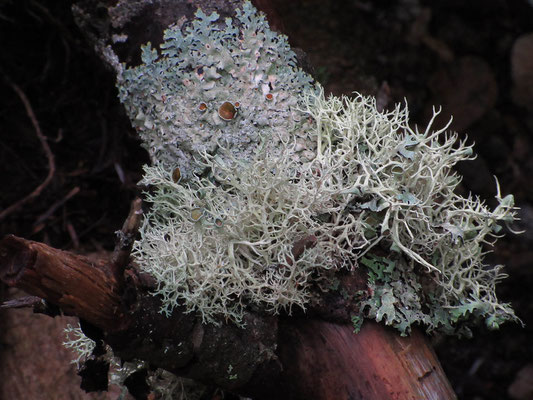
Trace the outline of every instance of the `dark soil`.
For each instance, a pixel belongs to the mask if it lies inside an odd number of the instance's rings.
[[[509,392],[521,369],[533,364],[533,191],[533,72],[520,74],[516,71],[533,71],[533,45],[519,57],[512,51],[518,39],[533,31],[533,3],[524,0],[509,2],[499,0],[449,1],[393,0],[376,2],[368,0],[273,0],[273,7],[281,18],[280,26],[289,35],[291,44],[305,50],[317,76],[331,93],[350,95],[353,91],[382,96],[390,105],[407,100],[413,122],[423,125],[428,119],[433,105],[443,105],[441,125],[454,113],[453,128],[476,143],[478,159],[458,167],[464,178],[462,190],[475,192],[492,204],[495,193],[494,175],[498,176],[503,194],[513,193],[521,212],[521,226],[529,231],[519,236],[509,234],[498,243],[488,262],[505,264],[509,278],[500,283],[499,296],[503,301],[510,302],[526,325],[508,324],[493,333],[479,327],[471,340],[435,337],[436,348],[444,367],[460,399],[482,399],[533,398],[517,396],[516,386]],[[111,72],[107,71],[79,32],[72,18],[67,2],[2,0],[0,4],[0,169],[3,182],[0,192],[0,212],[34,191],[47,178],[50,162],[16,87],[25,94],[51,152],[55,169],[51,180],[38,196],[22,205],[0,221],[0,236],[11,233],[60,248],[88,252],[113,249],[115,231],[120,229],[132,199],[138,194],[137,182],[148,159],[118,102]]]

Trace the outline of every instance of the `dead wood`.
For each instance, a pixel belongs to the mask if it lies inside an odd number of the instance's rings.
[[[409,338],[400,338],[397,333],[375,323],[366,322],[359,334],[354,334],[351,325],[298,318],[282,318],[278,329],[278,318],[248,313],[245,318],[246,329],[222,322],[219,326],[211,324],[206,325],[194,314],[178,309],[169,317],[159,313],[160,299],[149,294],[150,284],[133,271],[128,271],[124,293],[117,293],[117,283],[108,265],[91,262],[85,258],[38,243],[7,235],[0,243],[0,279],[9,285],[17,287],[59,306],[68,314],[76,315],[105,332],[103,338],[123,360],[142,359],[160,368],[213,385],[253,396],[257,399],[269,398],[308,399],[350,398],[373,399],[401,399],[420,398],[422,393],[425,398],[452,399],[454,394],[426,338],[416,330]],[[232,374],[227,373],[228,365],[232,365]]]
[[[124,271],[129,259],[130,241],[136,226],[131,220],[125,224],[126,240],[118,244],[112,262],[93,263],[86,258],[13,236],[8,236],[0,242],[0,280],[61,307],[65,313],[76,315],[103,331],[103,338],[123,360],[142,359],[157,367],[216,386],[260,399],[420,399],[451,399],[455,396],[426,338],[416,330],[409,338],[400,338],[397,333],[373,322],[366,322],[360,333],[355,334],[349,323],[334,323],[310,319],[267,316],[250,312],[245,315],[246,329],[220,321],[220,325],[203,324],[197,315],[177,308],[169,318],[159,313],[161,300],[150,293],[152,283],[149,278],[132,269]],[[191,18],[198,5],[207,13],[216,10],[222,17],[231,16],[241,1],[200,0],[196,1],[153,1],[137,8],[127,8],[127,1],[113,2],[113,6],[104,6],[101,2],[85,0],[76,3],[74,10],[82,31],[88,36],[107,63],[113,61],[107,56],[109,48],[118,56],[118,61],[133,65],[139,62],[140,45],[150,41],[155,45],[161,42],[162,32],[170,23]],[[128,43],[113,42],[111,35],[127,34]],[[313,243],[309,242],[299,244],[302,249]],[[257,2],[263,6],[268,6],[267,0]],[[228,373],[228,365],[232,365],[232,374]]]
[[[120,303],[120,297],[115,290],[115,281],[109,272],[104,261],[95,263],[84,257],[50,247],[44,244],[23,239],[12,235],[8,235],[0,241],[0,279],[8,285],[19,288],[32,295],[45,299],[49,302],[58,306],[68,315],[76,315],[105,330],[116,330],[124,319],[119,309]]]
[[[281,319],[279,329],[279,356],[285,368],[283,377],[286,392],[291,394],[286,398],[310,399],[455,399],[455,395],[426,336],[415,328],[409,337],[400,337],[396,331],[371,321],[365,321],[360,332],[354,335],[352,326],[308,319],[289,320]]]

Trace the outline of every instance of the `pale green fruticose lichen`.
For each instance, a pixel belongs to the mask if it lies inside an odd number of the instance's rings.
[[[83,332],[80,326],[74,327],[68,323],[67,326],[64,330],[66,338],[66,341],[62,343],[64,347],[71,350],[76,354],[76,358],[71,361],[71,363],[76,363],[79,369],[80,364],[84,362],[91,356],[96,344],[93,340],[87,337]]]
[[[221,318],[240,323],[246,306],[255,305],[269,312],[290,311],[295,305],[304,309],[310,298],[312,284],[324,288],[325,270],[358,267],[368,270],[372,295],[362,298],[362,313],[408,333],[413,323],[423,324],[430,330],[452,331],[471,317],[485,319],[490,328],[515,317],[510,307],[497,301],[493,287],[502,276],[501,267],[483,265],[484,248],[501,228],[500,223],[514,221],[513,196],[501,197],[498,188],[498,206],[492,211],[475,197],[464,198],[454,193],[460,179],[451,169],[457,162],[472,158],[472,149],[445,128],[433,132],[431,124],[423,131],[410,127],[407,109],[398,105],[390,112],[378,112],[374,99],[356,94],[355,98],[324,97],[322,89],[295,66],[295,58],[285,38],[270,31],[266,22],[247,1],[234,22],[228,18],[223,26],[216,25],[217,14],[207,16],[200,11],[191,26],[182,31],[176,27],[167,30],[161,54],[147,46],[143,50],[143,65],[125,70],[118,82],[120,97],[152,156],[153,166],[146,166],[142,184],[152,187],[144,196],[151,206],[144,220],[133,253],[139,266],[156,278],[165,313],[182,304],[201,315],[205,321],[218,323]],[[235,118],[226,122],[218,116],[218,107],[225,102],[241,103]],[[299,258],[292,257],[293,243],[309,235],[316,237],[316,245],[305,250]],[[180,170],[181,180],[176,180],[175,168]],[[377,248],[388,257],[377,257]]]
[[[179,377],[163,369],[158,369],[154,370],[148,367],[144,361],[140,361],[124,362],[119,358],[114,355],[110,347],[106,346],[106,353],[104,357],[110,364],[108,380],[110,385],[115,385],[122,388],[123,397],[128,390],[124,384],[125,380],[134,373],[144,368],[148,369],[147,383],[153,392],[162,400],[189,400],[200,399],[205,389],[203,385],[189,379]],[[73,351],[76,357],[70,362],[77,364],[78,368],[91,357],[96,344],[93,340],[86,336],[79,325],[75,327],[69,324],[64,330],[66,338],[66,341],[62,343],[65,347]]]

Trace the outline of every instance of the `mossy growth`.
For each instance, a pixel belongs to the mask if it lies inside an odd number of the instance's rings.
[[[475,196],[461,197],[455,190],[461,180],[452,168],[457,162],[473,158],[472,148],[452,133],[432,127],[433,119],[423,131],[410,125],[407,108],[398,105],[388,112],[377,111],[375,99],[356,94],[353,98],[325,97],[320,86],[295,66],[295,58],[284,37],[271,32],[263,17],[247,1],[235,18],[217,26],[218,14],[207,16],[199,10],[191,26],[168,29],[160,53],[148,46],[143,49],[143,65],[126,70],[118,80],[119,94],[153,159],[140,184],[150,187],[144,198],[151,204],[132,252],[139,267],[156,278],[165,314],[181,303],[191,312],[198,312],[205,322],[219,323],[224,320],[241,323],[245,308],[252,306],[270,313],[291,312],[293,307],[305,308],[312,295],[311,287],[327,290],[331,270],[362,267],[368,272],[370,297],[362,300],[360,316],[382,321],[407,335],[413,323],[448,333],[468,333],[468,325],[483,318],[490,329],[516,317],[509,305],[498,302],[494,285],[502,278],[501,267],[484,265],[483,256],[503,226],[514,220],[513,197],[497,194],[498,206],[492,210]],[[305,237],[314,237],[314,242],[297,257],[293,254],[293,244]]]

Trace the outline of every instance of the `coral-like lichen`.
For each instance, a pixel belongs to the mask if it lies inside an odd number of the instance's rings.
[[[309,296],[307,288],[313,270],[334,267],[330,240],[320,241],[298,258],[293,257],[292,248],[295,241],[323,229],[316,216],[330,208],[326,204],[330,196],[320,194],[320,179],[311,176],[312,182],[305,182],[302,174],[307,175],[293,159],[288,148],[278,156],[262,148],[252,160],[244,161],[236,159],[225,153],[225,160],[204,154],[204,165],[210,168],[211,176],[193,179],[185,183],[174,183],[168,171],[160,165],[146,167],[142,183],[154,187],[154,192],[146,194],[147,200],[153,204],[141,227],[142,239],[136,243],[134,253],[140,266],[155,277],[161,285],[158,292],[164,296],[165,310],[168,314],[173,307],[184,301],[190,310],[197,309],[207,321],[220,314],[235,321],[240,321],[245,305],[252,303],[265,306],[276,313],[281,307],[304,306]]]
[[[83,332],[80,326],[74,327],[68,323],[67,326],[64,330],[66,338],[66,341],[62,343],[65,348],[72,350],[77,357],[70,362],[77,364],[78,368],[80,367],[80,364],[87,360],[91,355],[95,347],[96,343],[91,339],[86,336]]]
[[[319,85],[311,85],[311,78],[295,67],[295,58],[284,37],[274,34],[248,2],[234,21],[227,19],[222,27],[216,24],[217,14],[207,16],[200,11],[190,27],[181,30],[175,27],[166,32],[161,54],[147,46],[143,51],[143,65],[125,70],[119,81],[120,96],[151,155],[154,165],[146,167],[142,184],[152,187],[145,197],[152,205],[143,222],[133,253],[141,268],[156,277],[166,313],[181,303],[190,311],[198,311],[206,321],[217,322],[222,318],[240,323],[245,308],[252,305],[275,313],[296,306],[304,308],[309,300],[311,285],[326,279],[326,269],[365,267],[369,277],[369,295],[361,303],[362,315],[377,319],[408,333],[413,323],[423,324],[430,330],[452,332],[470,317],[484,318],[489,327],[497,327],[503,320],[516,318],[508,305],[497,302],[493,286],[502,276],[500,268],[483,265],[485,248],[501,229],[500,224],[513,221],[513,196],[501,197],[498,187],[498,206],[492,211],[475,197],[463,198],[454,192],[460,180],[452,168],[457,162],[472,158],[472,148],[453,133],[446,133],[447,127],[434,131],[431,123],[422,131],[410,126],[407,109],[398,105],[390,112],[378,112],[373,98],[357,95],[353,98],[324,97]],[[297,256],[293,252],[294,243],[306,237],[314,237],[314,244]]]
[[[501,223],[510,223],[514,220],[513,195],[501,197],[499,184],[496,199],[500,204],[492,211],[478,198],[464,198],[454,192],[461,178],[451,169],[458,162],[472,158],[472,148],[459,140],[456,133],[446,133],[446,127],[436,131],[430,129],[437,112],[423,132],[410,128],[407,111],[398,107],[388,114],[378,113],[373,100],[360,96],[353,100],[331,97],[327,100],[320,96],[310,95],[307,102],[307,111],[317,123],[317,157],[322,169],[330,169],[332,179],[321,189],[354,196],[347,201],[345,210],[335,222],[339,230],[357,215],[361,222],[355,229],[334,235],[338,249],[348,249],[342,257],[349,258],[354,248],[363,250],[354,252],[358,259],[379,243],[381,249],[387,250],[392,264],[382,268],[380,276],[369,283],[375,295],[365,304],[369,316],[395,326],[403,333],[408,332],[410,325],[416,322],[425,324],[429,330],[438,329],[451,333],[453,325],[469,316],[484,317],[488,327],[494,328],[507,319],[515,319],[510,305],[498,303],[495,293],[495,285],[503,276],[500,266],[493,267],[483,264],[484,246],[493,244],[488,239],[495,238],[502,228]],[[429,279],[432,283],[423,290],[421,283]],[[366,261],[367,267],[380,265]],[[349,242],[337,238],[350,238]]]

